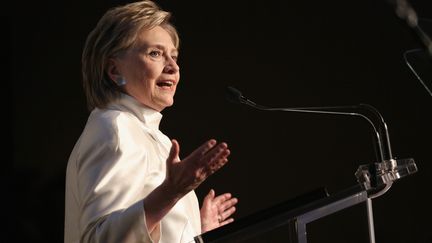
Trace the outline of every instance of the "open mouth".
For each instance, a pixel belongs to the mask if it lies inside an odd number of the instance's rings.
[[[170,88],[170,87],[174,86],[174,82],[173,81],[165,80],[166,81],[161,81],[157,82],[157,86],[162,87]]]

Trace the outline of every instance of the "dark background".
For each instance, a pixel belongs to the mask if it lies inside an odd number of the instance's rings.
[[[224,101],[224,89],[229,85],[239,88],[245,96],[263,105],[282,107],[351,105],[366,103],[378,109],[387,122],[394,156],[398,158],[414,158],[419,169],[417,173],[396,182],[386,194],[373,200],[376,237],[377,242],[414,243],[432,242],[429,180],[432,176],[430,151],[432,130],[432,99],[402,59],[405,51],[423,47],[416,35],[395,13],[391,5],[384,1],[369,0],[365,1],[167,1],[157,1],[165,9],[172,12],[182,40],[180,62],[182,76],[174,106],[165,110],[161,128],[167,135],[180,141],[183,156],[210,137],[229,143],[232,151],[229,164],[206,181],[196,190],[200,200],[212,187],[219,193],[230,191],[240,199],[235,217],[239,218],[320,187],[326,187],[332,194],[356,184],[355,172],[360,165],[375,162],[371,127],[361,118],[353,117],[258,111]],[[33,2],[20,1],[2,10],[2,48],[7,60],[5,66],[7,76],[3,83],[4,157],[2,174],[3,196],[3,242],[63,242],[65,170],[69,154],[85,124],[88,114],[81,84],[80,57],[86,36],[107,9],[127,1],[107,1]],[[368,242],[365,205],[360,204],[311,223],[308,227],[309,242]],[[248,241],[259,242],[287,242],[287,229],[283,227]],[[432,2],[428,0],[412,0],[412,4],[421,18],[432,18]]]

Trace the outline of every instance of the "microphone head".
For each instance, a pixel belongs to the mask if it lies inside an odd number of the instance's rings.
[[[242,103],[242,99],[243,97],[241,92],[235,88],[230,86],[229,85],[226,89],[226,96],[225,96],[228,101],[235,103]]]

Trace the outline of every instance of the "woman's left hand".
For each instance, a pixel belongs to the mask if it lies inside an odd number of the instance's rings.
[[[227,224],[232,222],[235,220],[230,216],[235,212],[236,208],[233,206],[237,204],[238,200],[237,198],[233,198],[230,193],[225,193],[216,197],[215,196],[215,192],[212,188],[204,199],[202,207],[200,211],[201,217],[201,225],[202,233],[206,232]]]

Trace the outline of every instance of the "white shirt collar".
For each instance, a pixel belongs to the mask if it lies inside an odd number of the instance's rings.
[[[133,114],[151,129],[158,131],[159,129],[159,125],[161,121],[162,117],[161,113],[140,103],[134,98],[126,94],[122,94],[120,98],[115,102],[109,105],[108,104],[108,109],[116,109],[117,107],[125,109]]]

